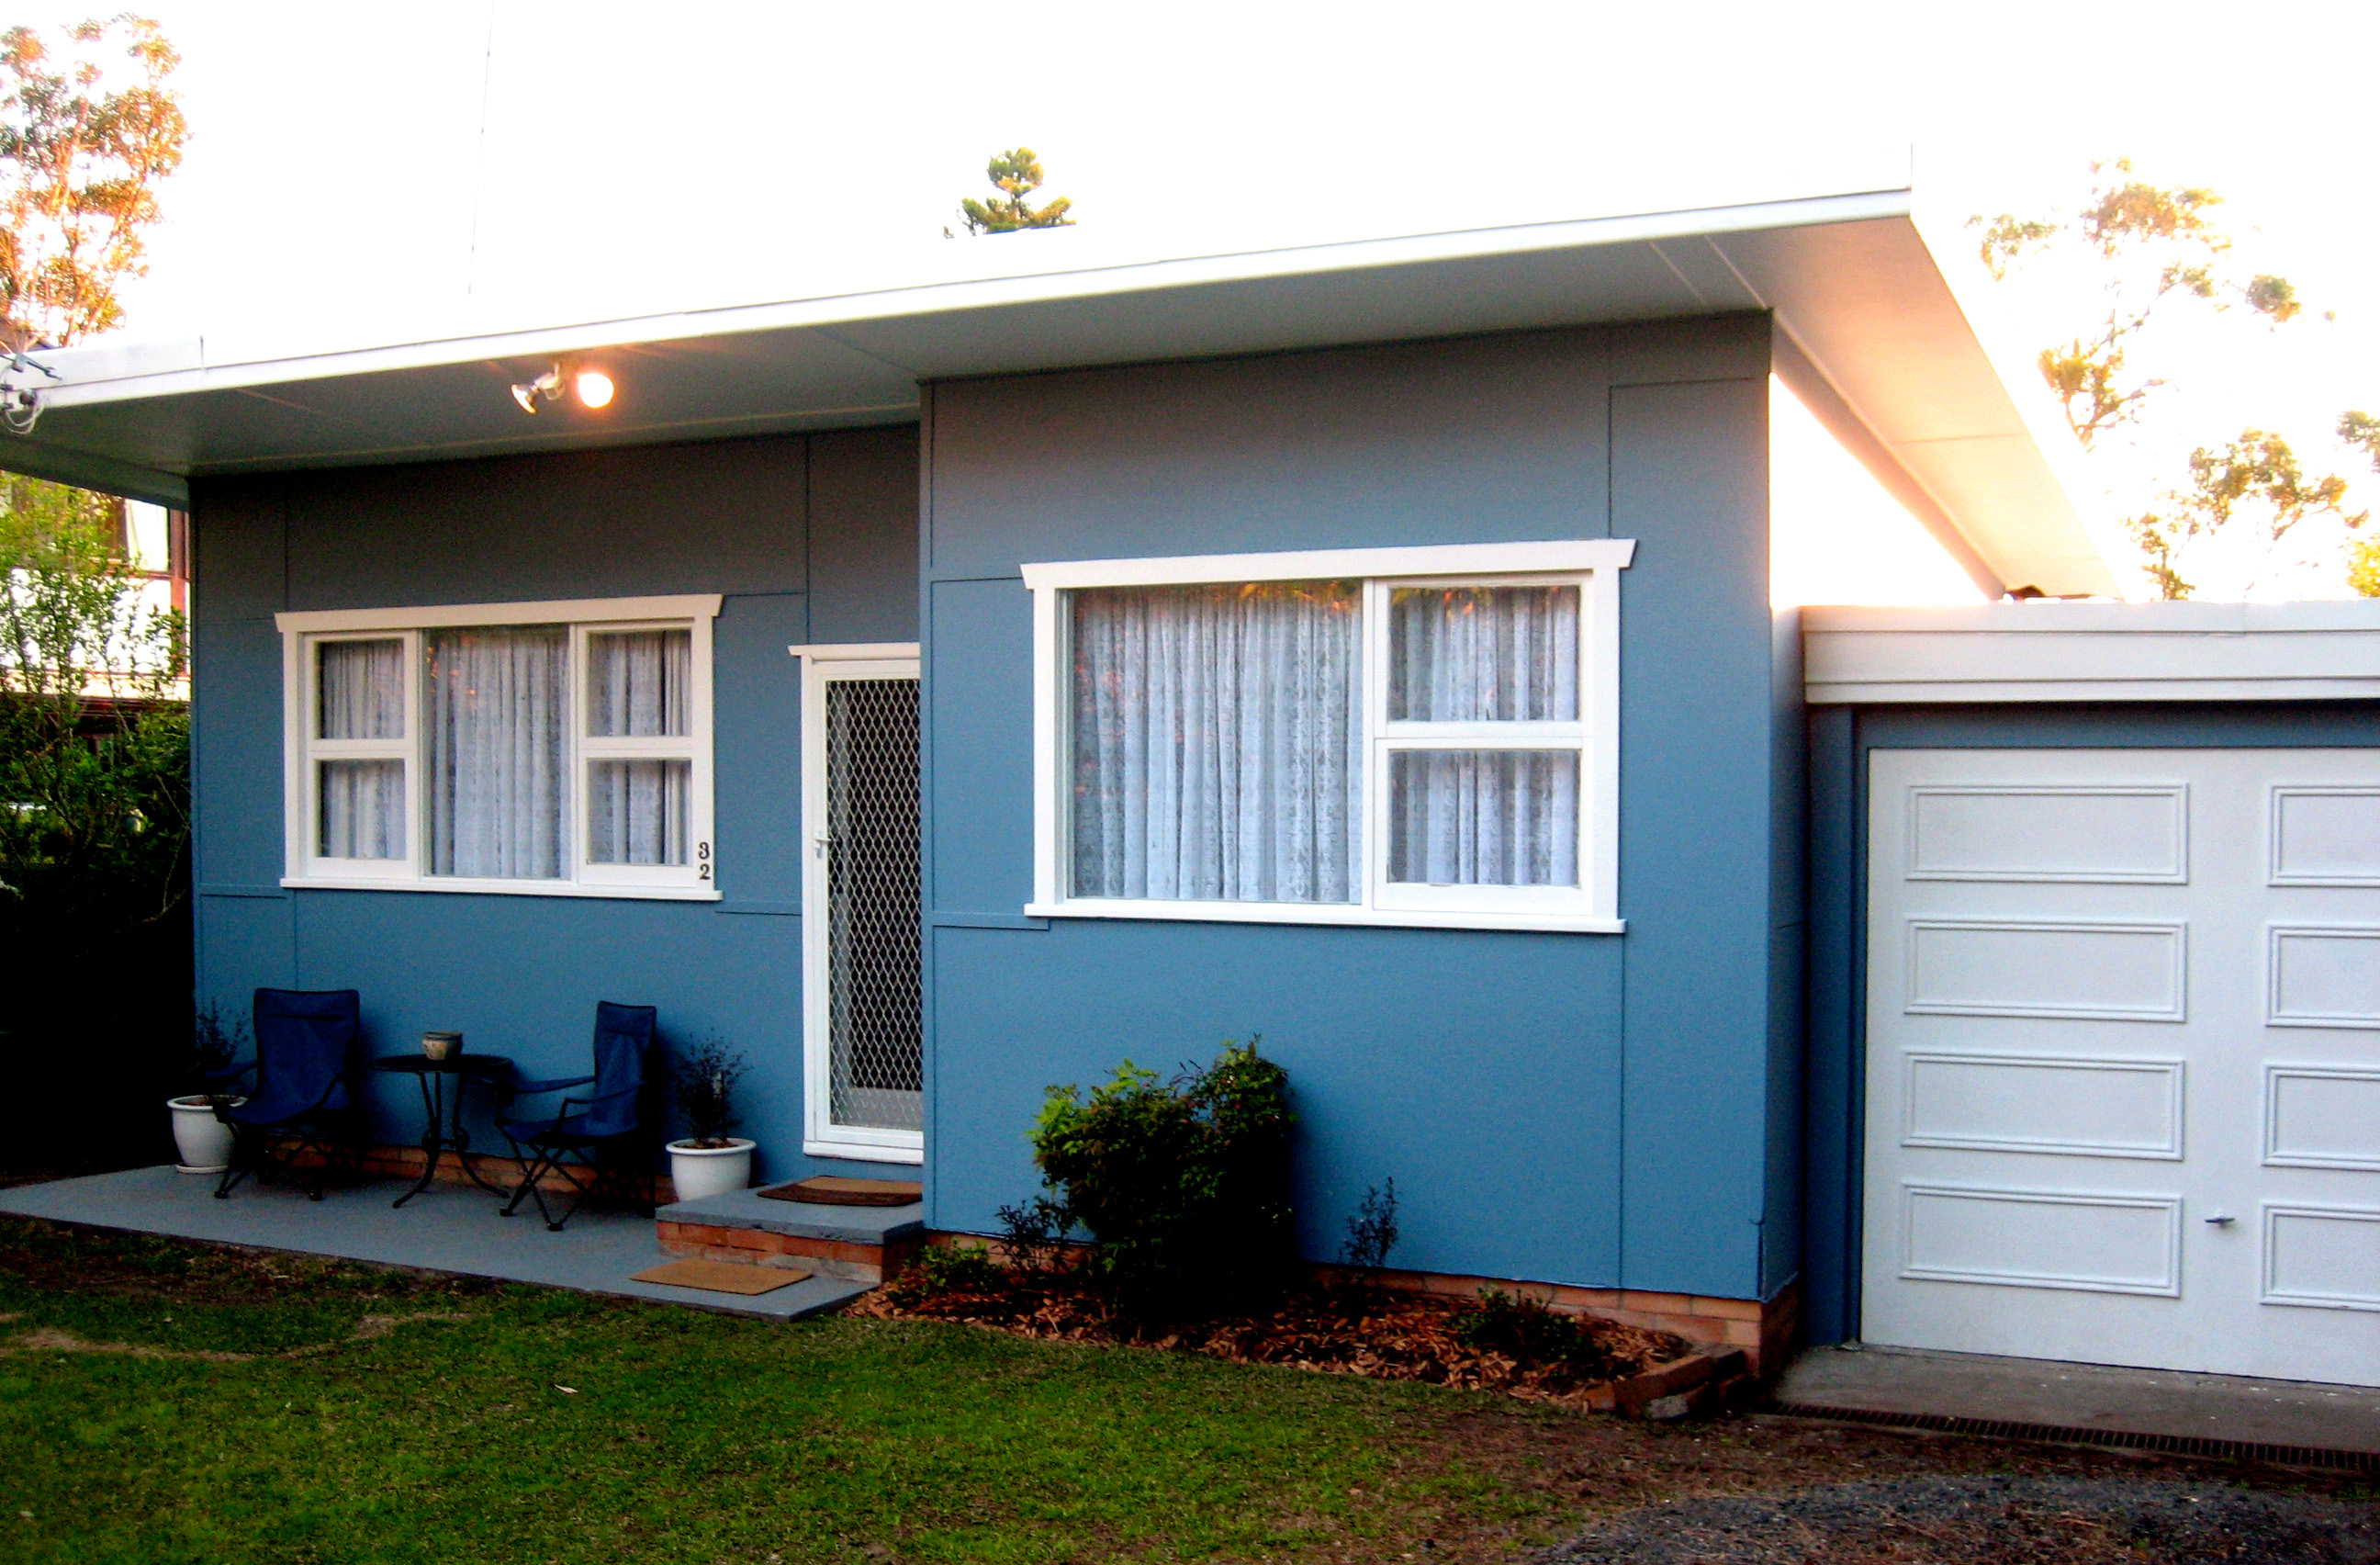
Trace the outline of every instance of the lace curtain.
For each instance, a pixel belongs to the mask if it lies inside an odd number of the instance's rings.
[[[1388,781],[1388,876],[1390,882],[1445,886],[1577,886],[1579,755],[1575,746],[1559,749],[1415,749],[1391,752]],[[1389,705],[1391,720],[1442,723],[1574,722],[1579,718],[1578,658],[1580,593],[1575,586],[1394,589],[1390,597]]]
[[[404,763],[399,759],[328,759],[318,764],[318,854],[328,859],[399,860],[407,854]],[[403,641],[392,640],[325,642],[319,646],[317,737],[327,740],[403,740],[405,705]]]
[[[433,874],[499,878],[560,878],[565,871],[569,633],[562,626],[444,630],[426,635],[427,789],[429,807],[429,870]]]
[[[1071,894],[1077,897],[1348,904],[1360,899],[1360,585],[1350,581],[1287,583],[1087,590],[1071,593],[1074,788]]]
[[[594,634],[588,637],[588,718],[589,738],[686,736],[690,732],[691,632],[682,630]],[[589,859],[595,863],[684,865],[687,861],[692,770],[690,759],[603,758],[589,763]]]

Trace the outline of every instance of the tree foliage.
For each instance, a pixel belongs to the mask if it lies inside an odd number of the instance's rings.
[[[2347,577],[2350,587],[2362,597],[2380,597],[2380,539],[2366,538],[2350,544],[2346,554]],[[2335,434],[2343,444],[2362,451],[2371,463],[2376,474],[2380,474],[2380,418],[2364,411],[2351,410],[2342,414]]]
[[[176,96],[165,84],[180,59],[154,21],[126,13],[107,20],[87,20],[66,30],[63,49],[55,53],[31,28],[18,27],[0,34],[0,338],[13,350],[45,342],[60,346],[118,324],[122,312],[116,291],[122,280],[145,273],[145,231],[159,216],[155,187],[179,165],[188,131]]]
[[[1073,225],[1075,220],[1068,215],[1073,202],[1067,198],[1056,198],[1036,208],[1026,199],[1045,182],[1045,172],[1035,152],[1027,146],[994,153],[987,167],[987,179],[1003,194],[989,202],[965,197],[960,204],[961,216],[971,235],[995,234]]]
[[[2188,484],[2166,492],[2158,507],[2128,520],[2127,528],[2142,550],[2145,569],[2164,599],[2190,597],[2196,586],[2180,574],[2180,556],[2190,544],[2227,532],[2245,505],[2254,510],[2259,544],[2268,548],[2279,544],[2295,527],[2318,516],[2335,516],[2349,529],[2361,529],[2370,513],[2346,511],[2348,482],[2336,474],[2309,480],[2287,441],[2272,433],[2252,428],[2220,447],[2194,449],[2188,461]]]
[[[145,605],[141,579],[119,545],[115,500],[29,477],[0,476],[0,561],[7,569],[0,593],[0,914],[12,926],[73,931],[94,944],[128,925],[156,921],[177,910],[187,894],[188,719],[176,696],[187,666],[187,640],[181,613]]]
[[[2238,278],[2224,266],[2233,242],[2208,216],[2223,199],[2210,189],[2155,186],[2134,178],[2130,159],[2091,165],[2097,186],[2082,210],[2064,218],[1972,217],[1969,226],[1983,230],[1977,255],[1998,280],[2046,250],[2080,242],[2103,263],[2103,312],[2091,326],[2038,351],[2037,367],[2059,403],[2069,426],[2087,450],[2108,430],[2138,421],[2153,394],[2168,383],[2133,371],[2127,353],[2160,311],[2177,300],[2196,300],[2221,311],[2242,305],[2275,326],[2294,319],[2303,309],[2289,280],[2266,273]]]

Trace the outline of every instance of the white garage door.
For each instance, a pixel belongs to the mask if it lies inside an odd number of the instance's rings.
[[[1872,765],[1863,1338],[1880,1344],[2373,1385],[2380,1376],[2380,751],[1876,751]]]

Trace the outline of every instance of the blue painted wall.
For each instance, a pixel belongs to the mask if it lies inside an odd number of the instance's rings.
[[[1026,1135],[1046,1083],[1100,1080],[1124,1057],[1164,1069],[1256,1033],[1292,1072],[1306,1130],[1300,1201],[1310,1253],[1331,1254],[1364,1189],[1393,1175],[1403,1201],[1400,1266],[1740,1298],[1774,1291],[1797,1265],[1800,882],[1799,684],[1767,605],[1766,319],[1730,318],[946,383],[929,388],[923,560],[928,688],[929,1221],[943,1229],[991,1230],[996,1208],[1036,1187]],[[1034,560],[1600,536],[1638,539],[1636,564],[1622,577],[1621,936],[1060,920],[1037,927],[1016,915],[1030,895],[1030,620],[1019,568]]]
[[[2192,704],[2161,703],[1813,708],[1809,717],[1811,833],[1804,1316],[1807,1339],[1823,1343],[1848,1339],[1858,1328],[1863,1178],[1867,788],[1870,752],[1877,749],[2380,747],[2380,702],[2306,702],[2281,703]]]
[[[195,771],[200,994],[237,1010],[256,985],[359,988],[374,1045],[396,1049],[429,1027],[461,1029],[476,1050],[511,1055],[536,1074],[560,1074],[584,1062],[596,999],[657,1004],[667,1038],[723,1033],[755,1058],[743,1111],[771,1174],[792,1175],[833,1166],[800,1157],[799,676],[786,645],[813,641],[909,641],[917,636],[917,432],[896,429],[199,483],[194,496]],[[726,595],[715,630],[716,827],[722,901],[715,904],[429,893],[283,890],[278,611],[692,593]],[[419,1107],[398,1082],[379,1091],[382,1134],[399,1141],[419,1134]]]

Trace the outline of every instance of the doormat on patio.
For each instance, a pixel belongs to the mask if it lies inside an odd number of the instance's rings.
[[[820,1176],[757,1192],[762,1197],[797,1203],[861,1206],[891,1206],[913,1204],[922,1200],[922,1182],[829,1176]]]
[[[702,1259],[683,1259],[661,1265],[633,1275],[633,1281],[744,1295],[763,1294],[805,1279],[811,1275],[808,1271]]]

